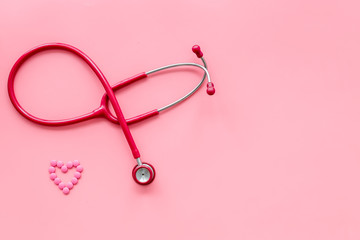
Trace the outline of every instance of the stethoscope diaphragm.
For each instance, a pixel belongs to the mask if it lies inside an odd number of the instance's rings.
[[[155,176],[155,171],[153,166],[147,163],[143,163],[140,165],[136,165],[133,170],[132,176],[136,183],[143,185],[145,185],[149,184],[154,180]]]

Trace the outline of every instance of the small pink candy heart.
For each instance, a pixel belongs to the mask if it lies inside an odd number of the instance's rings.
[[[50,179],[53,180],[57,178],[57,175],[54,173],[50,173]]]
[[[74,179],[73,177],[71,181],[73,185],[76,185],[78,182],[78,180],[75,176]]]
[[[76,168],[76,171],[81,173],[83,171],[83,167],[80,165],[79,164]]]
[[[79,172],[75,172],[74,175],[75,178],[80,179],[81,177],[81,173]]]
[[[55,173],[55,168],[51,166],[50,166],[48,171],[50,172],[48,173]]]
[[[66,173],[68,170],[67,166],[63,165],[61,168],[61,171],[64,173]]]
[[[68,169],[71,169],[73,166],[73,162],[71,161],[69,161],[66,165]]]
[[[58,184],[59,189],[62,190],[63,190],[64,186],[65,188],[65,183],[61,182]]]
[[[68,182],[66,185],[66,186],[68,189],[72,189],[74,185],[73,184],[72,182]]]
[[[57,185],[58,185],[62,182],[60,178],[59,179],[58,177],[54,179],[54,183]]]
[[[62,190],[65,195],[69,194],[70,190],[70,189],[66,187],[65,186]]]
[[[50,174],[50,178],[58,187],[65,195],[69,194],[71,189],[77,184],[79,179],[80,179],[82,174],[81,173],[83,170],[83,168],[78,160],[72,161],[67,162],[66,165],[61,161],[51,160],[50,162],[50,166],[48,170]],[[71,180],[71,181],[65,184],[56,174],[56,168],[58,168],[64,173],[68,172],[68,169],[71,169],[72,167],[76,167],[76,173],[75,171],[74,176]]]

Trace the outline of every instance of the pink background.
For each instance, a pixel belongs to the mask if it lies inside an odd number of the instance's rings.
[[[1,0],[0,5],[0,146],[1,152],[0,239],[182,239],[256,239],[293,240],[302,239],[360,239],[360,80],[360,28],[359,1],[304,0],[208,1],[183,0],[179,1],[42,0],[30,1]],[[130,175],[135,163],[119,127],[101,119],[68,127],[54,128],[36,125],[20,116],[10,104],[6,87],[9,71],[18,57],[33,46],[48,42],[62,42],[72,44],[87,53],[99,66],[112,84],[134,74],[172,63],[199,61],[190,50],[194,43],[201,45],[217,90],[216,95],[207,97],[204,87],[185,103],[153,119],[130,127],[144,159],[156,166],[157,176],[151,187],[136,186]],[[15,87],[19,100],[27,110],[38,116],[54,119],[74,116],[91,110],[98,106],[103,90],[95,76],[86,65],[70,54],[55,51],[38,55],[25,64],[18,74]],[[191,89],[202,75],[198,69],[165,73],[116,93],[125,115],[129,117],[167,104]],[[81,182],[65,197],[50,180],[47,168],[51,159],[66,161],[79,159],[85,169]]]

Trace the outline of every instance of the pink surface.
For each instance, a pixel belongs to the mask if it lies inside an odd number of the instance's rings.
[[[0,134],[1,165],[0,170],[1,193],[0,202],[0,239],[146,239],[244,239],[249,240],[360,239],[360,80],[360,28],[359,1],[268,0],[242,1],[168,1],[52,0],[18,1],[2,0],[0,4]],[[119,126],[98,119],[72,126],[56,128],[36,125],[19,115],[10,103],[6,87],[8,75],[13,64],[20,55],[34,46],[48,42],[64,42],[80,48],[94,60],[112,84],[135,74],[168,64],[189,61],[199,62],[190,49],[195,44],[200,44],[216,87],[216,95],[209,97],[206,93],[206,86],[183,104],[163,114],[129,127],[145,161],[152,163],[156,169],[156,179],[150,186],[144,187],[136,184],[131,177],[131,171],[135,164]],[[70,54],[54,51],[36,56],[19,71],[15,86],[18,97],[25,109],[37,116],[55,119],[79,115],[97,107],[104,91],[96,77],[86,65]],[[176,70],[150,77],[116,93],[125,116],[130,117],[164,105],[190,90],[202,75],[198,70]],[[66,197],[49,178],[49,161],[54,159],[66,162],[78,159],[86,170],[72,192]]]

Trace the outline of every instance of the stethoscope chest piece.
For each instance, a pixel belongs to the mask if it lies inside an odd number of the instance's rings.
[[[150,184],[154,179],[155,177],[155,171],[153,166],[147,163],[143,163],[139,165],[137,165],[135,166],[132,173],[133,178],[137,184],[144,185]]]

